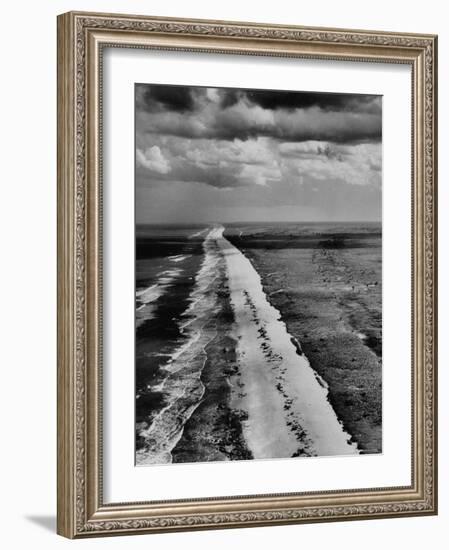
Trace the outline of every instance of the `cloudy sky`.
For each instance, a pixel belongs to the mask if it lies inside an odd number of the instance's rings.
[[[136,84],[136,217],[138,223],[264,221],[377,221],[381,219],[381,169],[382,109],[380,96],[365,95],[234,89]]]

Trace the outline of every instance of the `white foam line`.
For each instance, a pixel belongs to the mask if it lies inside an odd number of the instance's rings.
[[[174,256],[170,256],[168,259],[172,262],[174,262],[176,263],[184,261],[185,259],[189,257],[189,255],[178,255]]]
[[[144,289],[142,289],[136,292],[136,296],[143,305],[152,302],[156,300],[160,297],[162,289],[160,285],[160,280],[159,283],[154,284]]]
[[[210,230],[210,228],[206,228],[204,229],[199,231],[193,234],[188,238],[192,239],[198,237],[199,237],[203,234]]]
[[[136,298],[140,305],[136,309],[136,327],[140,326],[146,321],[152,318],[156,307],[155,303],[160,297],[164,295],[168,287],[182,271],[181,269],[177,268],[164,271],[159,274],[157,282],[146,288],[136,291]]]
[[[171,452],[181,438],[185,423],[197,408],[204,393],[204,386],[201,381],[201,373],[207,358],[205,348],[216,335],[215,327],[205,327],[216,306],[216,294],[210,290],[217,276],[217,264],[219,260],[215,247],[210,245],[215,241],[216,230],[212,229],[203,242],[205,256],[196,278],[195,285],[190,298],[190,304],[185,313],[187,320],[182,326],[187,339],[172,355],[164,367],[168,375],[157,387],[158,391],[162,392],[167,404],[155,417],[150,425],[138,433],[147,441],[146,445],[136,453],[136,465],[158,464],[172,462]]]
[[[320,384],[306,357],[298,354],[278,310],[269,303],[263,289],[260,277],[248,259],[222,235],[224,228],[221,228],[217,242],[226,259],[228,281],[235,318],[238,343],[237,349],[244,394],[242,404],[248,413],[248,421],[244,423],[244,434],[254,458],[276,458],[293,456],[300,448],[306,454],[321,456],[354,454],[358,453],[356,445],[349,442],[349,436],[344,430],[327,398],[328,391],[325,385]],[[299,425],[302,430],[302,439],[298,440],[298,432],[294,432],[291,425]]]

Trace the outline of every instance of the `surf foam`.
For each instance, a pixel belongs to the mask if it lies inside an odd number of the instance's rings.
[[[166,270],[159,274],[157,282],[146,288],[140,289],[136,291],[136,328],[140,327],[144,322],[153,318],[157,300],[162,296],[163,296],[171,284],[182,271],[181,269],[169,269],[171,270]]]
[[[166,373],[165,379],[158,386],[158,391],[162,392],[167,405],[159,412],[148,427],[140,430],[139,434],[145,441],[144,447],[136,453],[136,465],[160,464],[172,462],[171,452],[181,438],[185,424],[199,405],[204,393],[204,386],[201,381],[201,374],[207,358],[205,348],[216,335],[216,329],[212,321],[217,303],[214,283],[219,271],[218,265],[222,258],[216,246],[217,229],[211,229],[203,241],[204,259],[197,275],[189,306],[183,315],[185,319],[181,325],[181,329],[187,341],[176,350],[163,368]]]

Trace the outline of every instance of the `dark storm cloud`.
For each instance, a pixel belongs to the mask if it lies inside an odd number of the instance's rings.
[[[318,108],[324,111],[340,111],[360,113],[380,113],[381,109],[380,100],[380,96],[369,95],[305,92],[285,91],[281,92],[277,91],[254,90],[245,92],[246,97],[254,104],[258,105],[265,109],[285,109],[290,110],[299,109]]]
[[[262,136],[281,141],[294,142],[312,140],[346,144],[380,142],[382,135],[381,96],[365,95],[232,89],[140,84],[136,88],[137,124],[141,134],[159,134],[194,139],[246,140]]]
[[[371,114],[314,111],[310,110],[296,110],[291,113],[284,111],[268,111],[257,107],[249,108],[239,103],[230,108],[204,116],[196,111],[189,116],[185,113],[148,113],[138,120],[139,131],[143,134],[157,134],[191,139],[246,140],[259,137],[268,137],[279,141],[294,142],[313,140],[345,144],[353,144],[379,142],[382,136],[381,118]]]
[[[185,86],[138,84],[135,89],[136,111],[136,215],[138,220],[180,221],[221,220],[270,220],[379,219],[381,210],[382,154],[382,104],[380,96],[367,95],[255,90]]]
[[[226,108],[231,107],[237,103],[241,98],[245,97],[245,90],[227,89],[221,89],[219,93],[220,95],[220,104],[222,108]]]
[[[172,111],[182,113],[188,111],[192,111],[194,107],[193,91],[191,87],[183,86],[176,86],[154,85],[150,86],[144,85],[138,85],[138,96],[140,100],[140,107],[151,112],[162,110]]]
[[[294,91],[262,90],[252,90],[225,88],[215,88],[220,98],[220,107],[224,109],[231,107],[240,101],[259,106],[269,110],[283,109],[288,110],[318,108],[324,111],[339,111],[359,113],[371,113],[381,114],[381,99],[378,95],[326,93]],[[195,96],[206,96],[206,88],[169,85],[148,85],[140,84],[143,103],[142,107],[152,111],[159,108],[177,112],[191,111],[196,108],[201,108],[201,104],[195,105]]]

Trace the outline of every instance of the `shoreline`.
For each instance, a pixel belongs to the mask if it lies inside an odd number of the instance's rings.
[[[245,412],[235,407],[235,395],[239,390],[240,373],[236,353],[237,343],[233,334],[234,317],[230,302],[230,294],[224,267],[221,266],[216,285],[218,308],[214,321],[216,336],[205,348],[207,358],[201,374],[201,381],[205,388],[204,395],[193,415],[185,423],[183,433],[177,444],[171,452],[173,463],[183,463],[236,460],[251,460],[253,456],[249,450],[243,437],[242,422],[245,418]]]
[[[140,465],[172,462],[171,452],[182,436],[185,423],[193,414],[203,398],[205,389],[201,381],[201,376],[207,357],[205,349],[216,336],[216,331],[210,316],[216,305],[216,296],[212,289],[216,276],[216,268],[219,261],[211,230],[204,240],[203,245],[204,257],[195,279],[194,287],[189,296],[187,309],[183,312],[178,323],[178,329],[184,340],[176,349],[161,369],[164,375],[158,389],[163,393],[164,405],[146,426],[141,426],[138,432],[141,446],[136,452],[136,463]]]
[[[364,323],[371,315],[366,302],[368,294],[348,290],[352,277],[358,281],[360,288],[367,282],[339,260],[342,251],[323,249],[278,246],[268,249],[245,247],[245,237],[224,238],[224,227],[214,226],[204,237],[203,248],[205,253],[184,320],[178,321],[180,332],[187,338],[186,343],[163,368],[165,379],[153,389],[161,392],[168,404],[148,430],[139,432],[146,438],[146,453],[139,452],[136,458],[139,465],[155,463],[188,463],[217,461],[286,458],[302,456],[336,456],[381,452],[381,422],[375,422],[382,403],[377,399],[382,380],[376,365],[381,364],[381,333]],[[371,283],[373,293],[379,290]]]

